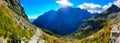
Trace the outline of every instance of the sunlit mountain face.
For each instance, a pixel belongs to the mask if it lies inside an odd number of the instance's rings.
[[[52,31],[53,32],[57,34],[63,35],[72,33],[76,31],[81,23],[83,22],[83,20],[90,18],[95,16],[97,14],[92,14],[87,11],[88,10],[83,10],[79,8],[73,8],[68,6],[68,7],[61,8],[57,11],[53,10],[51,10],[38,17],[33,23],[37,26],[40,27],[45,28]]]

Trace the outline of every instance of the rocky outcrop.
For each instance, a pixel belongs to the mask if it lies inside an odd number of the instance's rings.
[[[109,23],[113,26],[111,26],[111,38],[110,36],[111,40],[110,42],[113,43],[120,43],[120,12],[115,12],[117,13],[113,13],[107,17],[111,20],[110,21]],[[119,11],[119,10],[118,9],[118,11]]]
[[[110,43],[120,43],[120,8],[115,5],[112,5],[111,7],[107,9],[107,10],[96,17],[97,18],[102,18],[107,20],[107,23],[111,25],[111,29],[110,34],[111,34],[110,38],[110,40],[111,38]],[[103,21],[102,23],[104,23]]]
[[[19,1],[20,0],[5,0],[5,1],[9,7],[13,7],[14,9],[14,11],[15,9],[17,13],[21,15],[20,16],[24,17],[27,21],[28,19],[28,18],[24,11],[24,9],[21,5]]]
[[[111,26],[111,32],[110,30],[111,34],[110,32],[111,36],[110,39],[111,37],[110,43],[120,43],[120,8],[114,5],[106,11],[110,12],[106,14],[110,14],[106,17],[109,19],[109,23],[113,26]]]
[[[120,23],[116,24],[115,23],[112,27],[111,32],[112,37],[111,35],[111,43],[120,43]]]

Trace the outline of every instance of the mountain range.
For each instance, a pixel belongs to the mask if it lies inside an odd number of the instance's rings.
[[[88,10],[83,10],[79,8],[73,8],[68,6],[68,7],[58,9],[57,11],[53,10],[46,12],[42,15],[40,16],[32,23],[29,21],[27,16],[24,11],[24,9],[21,5],[19,1],[20,0],[0,0],[0,43],[120,43],[120,12],[120,8],[117,6],[113,4],[112,6],[105,11],[99,14],[92,14],[88,12],[86,11]],[[60,36],[57,35],[60,34]]]
[[[81,39],[90,35],[96,32],[104,27],[109,24],[112,24],[112,26],[114,22],[115,23],[119,21],[119,14],[118,12],[120,12],[120,8],[115,5],[112,5],[112,6],[102,13],[98,14],[93,18],[91,19],[87,19],[80,25],[78,29],[75,33],[71,34],[71,36],[77,38],[78,39],[82,38]],[[113,13],[118,13],[118,14],[111,14]]]
[[[43,28],[45,28],[57,34],[63,35],[72,33],[76,31],[82,22],[84,20],[92,17],[96,15],[97,14],[92,14],[87,11],[88,10],[83,10],[79,8],[73,8],[69,6],[67,7],[66,7],[58,9],[58,11],[52,10],[49,11],[38,17],[33,23],[37,26]]]
[[[73,39],[80,39],[85,40],[82,42],[88,41],[86,40],[91,40],[87,42],[91,42],[94,40],[92,39],[97,39],[97,37],[102,38],[103,41],[104,39],[104,38],[101,37],[109,37],[107,38],[106,38],[107,40],[111,38],[111,41],[112,43],[113,41],[114,40],[119,40],[117,37],[114,39],[112,39],[115,35],[116,34],[117,35],[119,36],[119,33],[115,32],[114,33],[116,33],[114,35],[113,32],[110,32],[110,30],[111,28],[109,27],[112,25],[114,25],[114,23],[118,23],[120,21],[119,16],[120,18],[119,14],[120,15],[119,11],[120,13],[120,8],[115,5],[113,5],[110,7],[105,11],[101,13],[97,14],[92,14],[88,12],[85,10],[79,8],[75,8],[69,7],[61,8],[57,11],[52,10],[45,13],[41,16],[40,16],[33,22],[36,26],[48,29],[49,30],[56,34],[65,35],[64,37],[70,38]],[[96,37],[93,34],[99,35]],[[103,43],[107,43],[110,41],[107,41]],[[95,38],[89,38],[91,37],[95,37]],[[115,31],[113,30],[111,30],[111,31]],[[112,36],[109,35],[112,34]],[[101,32],[102,31],[104,32]],[[100,34],[101,33],[103,34]],[[118,41],[115,41],[116,42]]]

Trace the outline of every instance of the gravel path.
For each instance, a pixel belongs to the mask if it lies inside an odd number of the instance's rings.
[[[41,33],[39,28],[38,27],[35,34],[31,39],[31,41],[30,39],[28,43],[37,43],[39,38],[42,34],[43,33]]]

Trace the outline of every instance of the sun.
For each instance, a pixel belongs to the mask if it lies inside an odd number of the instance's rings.
[[[72,6],[74,5],[67,0],[57,0],[56,3],[57,3],[61,6],[64,7],[68,6]]]

